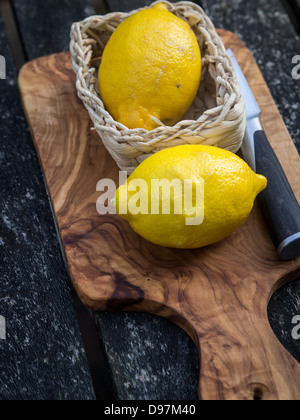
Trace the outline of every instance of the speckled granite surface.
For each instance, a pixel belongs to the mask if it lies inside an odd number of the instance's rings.
[[[47,196],[40,168],[19,98],[16,76],[9,51],[2,20],[0,16],[0,53],[6,58],[7,80],[0,80],[0,190],[0,315],[6,319],[6,340],[0,339],[0,400],[47,399],[95,399],[93,388],[65,273]]]
[[[170,400],[198,400],[199,358],[194,345],[190,338],[178,327],[169,321],[155,316],[141,313],[137,314],[129,313],[115,313],[113,314],[96,314],[96,321],[104,337],[107,354],[111,364],[111,368],[116,388],[120,399],[147,400],[155,399]]]
[[[35,0],[29,0],[25,2],[22,0],[12,0],[26,52],[27,59],[29,60],[57,52],[65,51],[69,49],[69,36],[71,24],[75,21],[80,20],[95,13],[93,8],[88,0],[64,0],[60,1],[54,0],[39,1]]]
[[[201,0],[203,7],[214,23],[216,27],[227,29],[232,31],[242,39],[254,56],[259,66],[294,142],[300,151],[300,80],[293,80],[292,75],[293,66],[292,58],[300,53],[300,40],[279,0],[256,0],[248,2],[240,0],[225,0],[219,1]]]
[[[0,340],[0,399],[93,399],[94,395],[76,319],[73,309],[65,271],[42,177],[37,159],[19,100],[12,62],[8,61],[8,78],[5,84],[0,80],[1,133],[0,152],[0,265],[1,269],[0,314],[7,318],[7,340]],[[104,343],[119,399],[197,399],[197,390],[199,370],[199,358],[191,339],[180,329],[166,320],[145,314],[94,313],[99,333]],[[299,82],[291,78],[292,56],[300,54],[299,40],[278,0],[243,2],[239,0],[203,0],[203,6],[217,26],[236,32],[254,54],[294,140],[299,146]],[[69,40],[69,23],[73,20],[78,20],[93,12],[86,0],[79,0],[74,3],[69,0],[51,1],[53,7],[52,18],[56,11],[54,3],[60,8],[63,20],[59,19],[60,27],[55,26],[44,6],[51,3],[47,2],[13,0],[24,40],[27,56],[31,58],[67,49]],[[299,342],[291,338],[291,320],[294,315],[300,314],[300,281],[296,281],[276,294],[270,304],[270,317],[273,329],[300,362]],[[111,10],[127,10],[151,3],[143,0],[126,1],[106,0]],[[2,24],[0,20],[0,53],[9,56]],[[40,25],[32,25],[37,11],[41,16]]]

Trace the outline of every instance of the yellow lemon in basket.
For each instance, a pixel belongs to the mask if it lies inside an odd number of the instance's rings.
[[[151,117],[158,119],[167,125],[173,125],[179,121],[191,105],[198,91],[201,75],[201,54],[197,39],[189,24],[171,13],[164,4],[160,3],[151,8],[140,11],[123,21],[114,32],[104,50],[98,76],[100,94],[106,108],[115,120],[131,129],[135,128],[154,129],[158,125]]]
[[[201,247],[218,242],[232,233],[246,221],[253,207],[256,196],[267,186],[266,178],[253,172],[249,166],[238,156],[228,151],[212,146],[192,145],[174,147],[163,150],[151,156],[141,163],[130,176],[125,184],[118,189],[115,199],[117,214],[128,221],[134,230],[142,237],[155,244],[167,247],[192,249]]]

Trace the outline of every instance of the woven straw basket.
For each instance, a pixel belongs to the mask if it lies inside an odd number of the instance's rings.
[[[188,112],[183,119],[173,126],[167,126],[157,120],[159,126],[150,132],[144,129],[129,129],[115,120],[106,110],[98,91],[97,75],[102,53],[110,37],[118,25],[137,10],[127,13],[112,13],[102,16],[93,16],[72,25],[70,49],[73,68],[76,74],[77,80],[76,86],[79,97],[83,102],[98,133],[107,149],[121,170],[131,173],[142,161],[150,155],[165,148],[186,144],[199,144],[212,145],[226,149],[236,153],[240,147],[243,139],[245,128],[245,108],[239,85],[236,79],[232,61],[227,52],[211,21],[200,7],[190,2],[171,3],[164,1],[169,10],[177,16],[189,23],[198,40],[202,55],[202,73],[200,86],[196,99]]]

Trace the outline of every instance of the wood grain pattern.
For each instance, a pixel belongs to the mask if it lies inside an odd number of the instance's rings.
[[[146,311],[168,318],[182,327],[191,335],[201,355],[201,374],[198,392],[202,399],[219,400],[283,399],[300,400],[300,366],[275,338],[268,321],[267,307],[270,296],[283,283],[291,281],[300,274],[300,260],[285,263],[279,260],[257,205],[245,225],[228,238],[218,244],[197,250],[172,250],[152,245],[135,234],[126,221],[112,215],[99,216],[96,210],[96,201],[100,194],[95,191],[99,179],[108,178],[118,181],[118,169],[95,132],[90,130],[91,124],[89,116],[76,95],[75,82],[68,52],[41,58],[27,64],[21,71],[19,81],[20,89],[51,199],[70,274],[79,295],[85,304],[96,310],[123,310]],[[262,108],[262,120],[266,133],[280,160],[298,200],[300,199],[300,159],[259,70],[249,51],[236,36],[229,32],[220,31],[225,44],[233,50]]]

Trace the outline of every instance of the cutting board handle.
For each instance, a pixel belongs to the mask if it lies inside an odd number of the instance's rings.
[[[300,269],[296,268],[286,274],[278,276],[272,271],[259,275],[253,271],[245,272],[238,278],[228,271],[230,266],[239,263],[239,259],[233,254],[231,261],[216,268],[213,276],[208,268],[195,269],[197,261],[187,260],[186,265],[177,268],[175,279],[160,278],[156,280],[150,275],[143,291],[134,286],[143,280],[133,282],[130,299],[125,304],[123,299],[111,299],[109,305],[103,301],[105,310],[124,310],[148,312],[168,319],[179,326],[191,337],[198,351],[200,363],[199,398],[205,400],[300,400],[300,365],[278,340],[270,326],[267,309],[270,298],[277,289],[299,277]],[[117,298],[126,293],[128,298],[128,279],[118,280],[118,291],[111,293]],[[269,288],[271,281],[274,287]]]
[[[205,332],[200,331],[198,345],[201,362],[199,384],[199,395],[201,399],[208,400],[272,400],[289,399],[291,390],[287,390],[294,385],[282,379],[278,381],[272,365],[281,366],[291,365],[291,356],[286,354],[268,324],[267,318],[263,323],[261,319],[249,318],[249,313],[245,312],[243,318],[242,314],[233,313],[231,318],[221,317],[210,324],[209,331]],[[286,357],[286,365],[282,362]],[[272,361],[269,359],[272,354]]]
[[[163,310],[149,306],[144,302],[140,305],[146,310],[166,317],[186,331],[194,342],[198,350],[200,362],[199,397],[204,400],[300,400],[300,366],[277,339],[269,323],[267,312],[268,299],[260,294],[259,286],[256,288],[249,284],[253,298],[252,302],[245,299],[244,289],[247,290],[247,276],[239,282],[229,287],[225,277],[223,286],[220,290],[217,284],[213,287],[215,303],[211,304],[212,296],[199,296],[196,289],[192,287],[186,288],[180,295],[180,308],[178,302],[174,302],[174,309],[170,310],[173,304],[170,300]],[[291,280],[300,275],[299,271],[291,273],[283,278],[272,292],[279,286]],[[260,310],[252,308],[252,304],[256,305],[259,301]],[[203,284],[203,276],[198,282]]]

